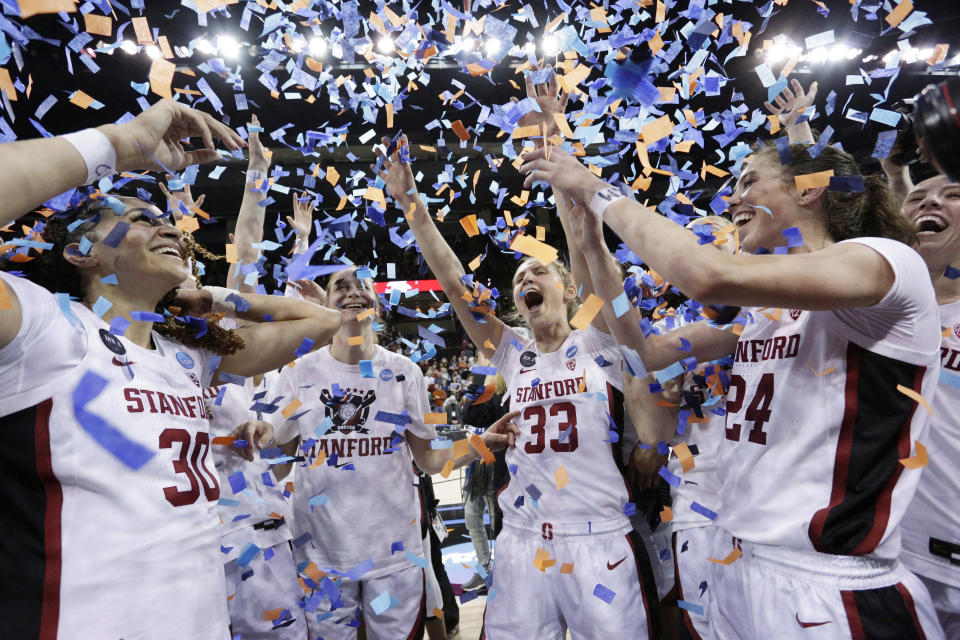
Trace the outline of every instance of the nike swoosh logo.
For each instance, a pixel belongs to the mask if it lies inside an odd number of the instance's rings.
[[[626,556],[615,563],[611,564],[608,560],[607,565],[608,570],[613,570],[623,562],[626,558]]]
[[[830,623],[832,621],[814,622],[804,622],[799,619],[799,614],[796,614],[796,620],[801,628],[808,628],[820,626]]]
[[[520,374],[524,374],[535,370],[533,369],[521,369],[520,372]]]
[[[112,358],[112,363],[116,366],[125,366],[135,364],[132,362],[120,362],[116,356]]]

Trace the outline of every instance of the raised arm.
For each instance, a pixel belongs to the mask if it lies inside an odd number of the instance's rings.
[[[463,456],[455,457],[453,453],[453,448],[437,449],[430,448],[430,441],[407,432],[406,437],[417,466],[425,473],[433,475],[442,471],[449,461],[453,461],[452,469],[461,468],[481,456],[473,444]],[[486,448],[493,452],[515,445],[515,439],[520,431],[512,421],[519,415],[519,411],[514,411],[506,414],[485,430],[478,438],[482,441]]]
[[[893,270],[881,255],[867,246],[854,243],[835,244],[825,249],[803,254],[781,255],[726,254],[707,246],[702,246],[684,229],[652,210],[626,198],[611,198],[603,216],[604,222],[622,238],[634,252],[687,295],[704,304],[721,304],[735,306],[764,306],[813,310],[826,310],[874,305],[886,295],[895,280]],[[521,169],[534,172],[526,180],[545,180],[573,194],[579,202],[591,202],[595,195],[609,186],[571,157],[555,149],[548,161],[539,150],[527,155],[527,162]],[[819,197],[824,188],[804,190],[803,198]]]
[[[248,138],[249,158],[243,197],[241,203],[232,240],[236,248],[237,264],[231,265],[227,280],[227,287],[245,293],[253,293],[256,289],[256,285],[246,284],[244,275],[240,269],[241,265],[255,264],[260,257],[259,250],[252,245],[262,242],[266,207],[260,204],[266,196],[256,189],[268,179],[267,173],[271,163],[259,139],[259,119],[253,114],[250,132]]]
[[[383,179],[390,194],[405,213],[423,256],[438,281],[470,338],[487,357],[491,357],[503,334],[504,323],[493,315],[488,313],[481,322],[474,317],[464,295],[470,296],[468,290],[461,279],[465,274],[462,263],[438,230],[426,206],[418,192],[410,165],[400,159],[401,147],[408,144],[404,135],[397,148],[389,158],[384,157],[384,166],[379,175]],[[388,145],[390,141],[384,138],[384,144]]]
[[[245,343],[245,348],[231,355],[223,356],[219,370],[232,374],[249,377],[277,369],[294,360],[296,356],[294,351],[304,346],[306,338],[313,342],[308,346],[315,347],[328,343],[339,328],[342,318],[340,313],[304,300],[286,297],[255,294],[243,294],[241,304],[228,298],[224,304],[236,307],[235,317],[245,322],[243,326],[235,330]],[[198,316],[213,309],[211,287],[203,290],[179,291],[176,303],[183,308],[185,313]]]
[[[86,157],[64,136],[20,141],[0,144],[0,192],[5,195],[0,201],[0,226],[4,226],[53,197],[71,189],[117,171],[150,170],[179,170],[191,164],[212,162],[221,158],[214,145],[214,138],[218,138],[228,150],[237,150],[244,145],[243,140],[232,130],[209,115],[165,98],[127,123],[103,125],[78,144],[87,151]],[[203,148],[185,152],[180,140],[196,136],[202,139]]]
[[[786,131],[790,144],[810,144],[814,143],[812,131],[808,120],[798,121],[803,112],[812,105],[816,97],[818,85],[815,80],[805,93],[800,82],[795,79],[791,82],[792,89],[786,86],[775,98],[775,105],[768,101],[763,103],[770,113],[778,116],[781,124]]]

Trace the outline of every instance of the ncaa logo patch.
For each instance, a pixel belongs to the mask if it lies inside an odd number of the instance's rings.
[[[393,374],[392,370],[388,369],[384,369],[380,371],[379,376],[380,380],[385,382],[389,381],[393,378]]]
[[[108,350],[118,355],[123,355],[126,353],[126,349],[118,337],[112,334],[107,329],[100,329],[99,333],[101,340]]]
[[[576,354],[578,351],[578,347],[575,345],[570,346],[565,353],[566,358],[573,358]]]
[[[523,367],[531,367],[535,365],[536,361],[536,353],[531,351],[526,351],[521,354],[520,358],[520,362]]]
[[[180,351],[176,353],[176,358],[183,367],[187,369],[192,369],[195,364],[194,359],[188,354],[184,352]]]

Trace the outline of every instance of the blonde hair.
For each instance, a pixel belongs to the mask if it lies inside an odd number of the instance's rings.
[[[555,269],[564,289],[572,284],[575,288],[577,284],[570,269],[563,262],[558,259],[546,265]],[[528,326],[525,320],[519,312],[516,306],[516,302],[514,299],[514,309],[504,315],[503,320],[509,324]],[[579,297],[576,295],[566,303],[567,318],[568,322],[575,316],[580,307]],[[524,266],[524,265],[533,261],[544,264],[536,258],[530,257],[521,262],[516,269],[511,282],[511,291],[516,287],[516,276]]]

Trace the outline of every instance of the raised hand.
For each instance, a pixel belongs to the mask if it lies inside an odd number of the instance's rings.
[[[305,250],[309,243],[309,238],[312,227],[313,219],[312,215],[315,207],[313,200],[301,201],[300,196],[294,192],[292,199],[293,216],[285,216],[286,221],[295,232],[297,240],[298,247],[303,246]]]
[[[326,291],[312,280],[308,279],[301,279],[293,282],[292,284],[299,292],[304,299],[321,306],[326,306],[326,299],[327,301]]]
[[[130,121],[119,125],[104,125],[98,128],[110,141],[116,153],[118,170],[178,171],[191,164],[212,162],[220,159],[220,154],[215,150],[214,138],[218,138],[229,151],[237,150],[247,145],[237,133],[207,113],[194,109],[170,99],[163,99]],[[201,138],[204,147],[194,150],[185,150],[181,142],[184,138]]]
[[[260,420],[246,422],[238,426],[230,435],[238,440],[243,440],[248,443],[246,447],[239,448],[235,447],[231,447],[234,453],[247,460],[252,462],[254,459],[254,445],[257,449],[261,449],[273,441],[274,435],[274,431],[272,425],[268,422]]]
[[[545,148],[526,153],[522,157],[524,162],[519,169],[526,176],[523,187],[528,188],[536,181],[545,181],[555,189],[568,194],[581,204],[588,204],[595,192],[608,186],[605,182],[599,179],[578,161],[558,148],[551,148],[548,156]]]
[[[775,105],[768,101],[764,102],[764,106],[770,113],[778,116],[782,125],[786,127],[791,127],[796,124],[799,116],[814,103],[817,93],[818,85],[815,80],[805,92],[799,80],[793,79],[789,86],[784,88],[774,99]]]
[[[504,415],[489,427],[480,437],[491,451],[498,451],[508,447],[514,447],[516,442],[516,438],[522,434],[518,427],[513,421],[516,417],[520,415],[520,411],[513,411]]]
[[[416,183],[412,171],[411,164],[403,162],[400,157],[402,148],[408,146],[407,136],[403,134],[394,152],[388,157],[384,155],[384,151],[377,149],[377,155],[383,158],[383,167],[378,176],[384,181],[389,194],[406,210],[416,193]],[[390,140],[385,137],[381,139],[385,148],[389,148]],[[371,169],[375,169],[375,165],[371,165]]]
[[[564,114],[570,94],[560,90],[555,68],[554,73],[547,83],[534,84],[528,75],[525,75],[525,83],[527,96],[536,101],[540,111],[531,110],[522,117],[517,123],[517,127],[535,126],[539,129],[545,130],[545,136],[549,137],[558,131],[558,128],[554,114]],[[510,100],[515,103],[520,101],[514,97]],[[531,70],[536,71],[540,68],[535,66]]]
[[[181,202],[187,211],[193,212],[202,205],[205,199],[205,194],[201,194],[198,198],[194,199],[189,185],[184,185],[183,189],[171,191],[164,183],[158,181],[158,186],[167,199],[167,210],[171,212],[172,217],[176,222],[184,216],[184,212],[180,207]],[[165,178],[169,181],[173,176],[167,174]]]
[[[271,164],[271,160],[266,154],[265,150],[260,140],[258,131],[250,131],[248,137],[248,152],[249,156],[248,165],[248,170],[265,172],[268,171]],[[250,124],[258,128],[260,124],[256,115],[252,115]]]

